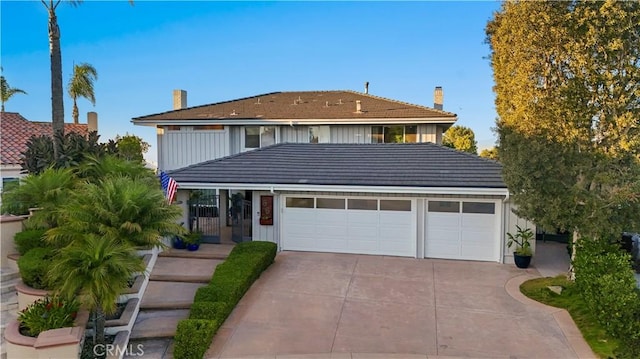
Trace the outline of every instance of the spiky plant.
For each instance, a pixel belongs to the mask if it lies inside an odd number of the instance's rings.
[[[92,233],[87,233],[60,250],[54,258],[48,274],[49,278],[57,293],[66,298],[75,298],[86,308],[95,312],[95,344],[104,344],[105,314],[111,314],[116,310],[118,298],[128,286],[128,281],[135,273],[145,271],[144,261],[138,256],[131,245],[111,235],[100,235]]]

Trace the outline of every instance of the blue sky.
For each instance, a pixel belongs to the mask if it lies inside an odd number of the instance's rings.
[[[63,2],[57,10],[60,29],[65,90],[74,63],[90,62],[97,70],[99,77],[95,84],[96,106],[83,99],[79,100],[80,122],[86,122],[86,111],[98,111],[101,141],[128,133],[140,136],[153,146],[146,157],[156,161],[155,129],[131,125],[131,118],[170,110],[172,106],[172,89],[185,89],[188,93],[188,106],[194,106],[277,91],[320,90],[349,90],[362,91],[364,82],[369,81],[370,94],[432,107],[434,86],[442,86],[444,90],[444,109],[459,115],[458,124],[473,128],[480,148],[492,147],[496,139],[492,129],[496,116],[488,45],[484,43],[484,28],[501,3],[493,1],[393,2],[224,2],[202,1],[135,1],[132,6],[126,1],[86,1],[75,7]],[[29,95],[15,95],[6,105],[6,111],[19,113],[32,121],[51,121],[50,76],[46,11],[40,1],[2,1],[0,5],[1,17],[0,57],[4,75],[11,86],[27,91]],[[65,93],[65,121],[71,122],[71,101]]]

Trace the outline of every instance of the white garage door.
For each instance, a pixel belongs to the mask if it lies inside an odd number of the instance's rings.
[[[497,229],[498,225],[495,202],[453,201],[428,201],[425,246],[425,257],[435,258],[492,261],[499,261],[499,246],[500,240]]]
[[[416,221],[415,201],[408,199],[373,199],[329,197],[310,197],[294,196],[286,198],[283,216],[281,245],[284,250],[289,250],[368,254],[379,254],[416,257]]]

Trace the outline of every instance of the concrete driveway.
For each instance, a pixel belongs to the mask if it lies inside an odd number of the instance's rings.
[[[523,281],[525,272],[512,266],[494,263],[436,260],[374,256],[318,253],[284,252],[278,255],[275,262],[253,286],[218,332],[206,357],[211,358],[341,358],[392,357],[430,358],[438,356],[453,356],[487,358],[578,358],[573,341],[582,339],[571,322],[558,322],[557,310],[527,304],[513,298],[505,288],[510,279],[514,288],[514,278]],[[325,354],[309,356],[301,354]],[[377,356],[368,353],[385,354]]]

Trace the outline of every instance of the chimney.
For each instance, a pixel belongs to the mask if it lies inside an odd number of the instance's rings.
[[[87,127],[89,132],[97,132],[98,130],[98,117],[97,112],[88,112],[87,115]]]
[[[434,109],[441,110],[443,110],[443,91],[441,86],[436,86],[434,92]]]
[[[356,113],[362,113],[361,105],[361,101],[360,100],[356,100]]]
[[[187,107],[187,92],[184,90],[175,89],[177,90],[173,90],[173,108],[174,110],[183,109]]]
[[[368,94],[369,82],[367,82],[369,81],[365,82],[364,87],[364,93],[367,94]]]

